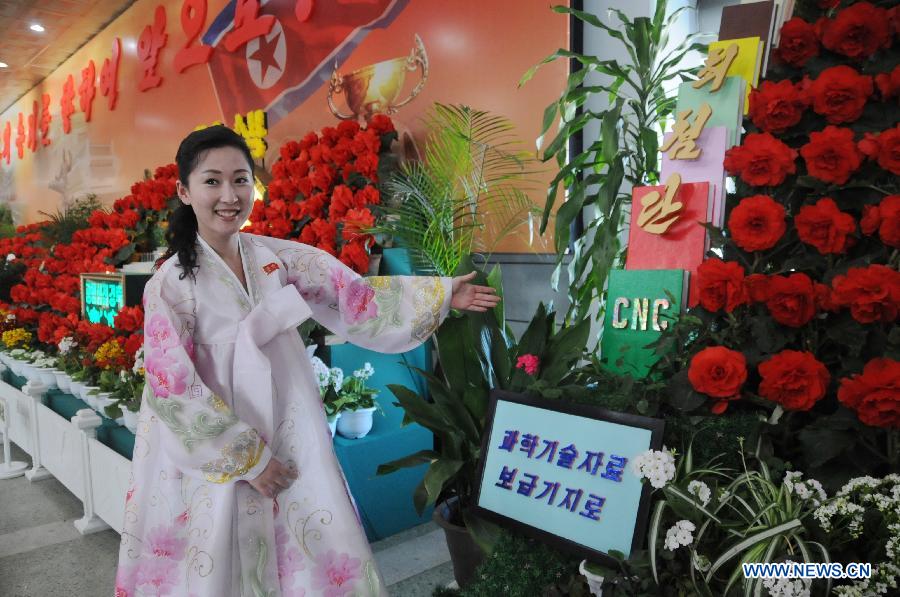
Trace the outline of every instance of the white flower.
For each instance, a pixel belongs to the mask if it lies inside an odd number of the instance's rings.
[[[336,391],[340,392],[343,386],[344,378],[344,374],[342,369],[338,367],[330,368],[330,379],[333,386]]]
[[[811,580],[780,578],[764,578],[762,582],[764,586],[772,597],[810,597],[810,588]],[[785,563],[794,563],[789,561]]]
[[[75,342],[74,338],[67,336],[62,339],[58,344],[59,352],[62,354],[67,354],[73,347],[77,346],[77,342]]]
[[[128,375],[127,373],[124,369],[120,371],[119,376],[120,381],[124,383],[128,381]]]
[[[690,545],[693,541],[692,532],[696,529],[695,524],[688,520],[680,520],[673,526],[667,530],[664,547],[668,550],[673,551],[682,546]]]
[[[12,313],[8,313],[6,316],[6,320],[11,322],[16,320],[16,318],[15,314]]]
[[[330,381],[330,371],[323,361],[317,357],[313,356],[311,362],[314,374],[317,380],[317,384],[323,394],[329,385]]]
[[[632,463],[632,467],[635,473],[640,477],[648,479],[653,487],[658,489],[663,487],[674,478],[676,470],[674,457],[669,451],[659,451],[649,450],[636,457]]]
[[[140,370],[144,368],[144,349],[142,345],[135,354],[135,362],[132,369],[133,373],[140,374]]]
[[[374,369],[370,363],[366,362],[363,368],[354,371],[353,376],[357,378],[362,380],[366,380],[370,378],[374,373]]]
[[[704,482],[695,480],[689,483],[687,489],[688,493],[698,498],[704,507],[709,503],[711,496],[711,492],[708,486]]]
[[[9,262],[13,261],[16,259],[16,255],[13,253],[8,253],[8,255],[6,257],[6,261]]]

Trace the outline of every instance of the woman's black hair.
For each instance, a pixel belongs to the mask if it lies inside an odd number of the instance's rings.
[[[182,140],[176,155],[179,179],[183,185],[188,186],[188,177],[208,150],[223,147],[234,147],[243,153],[252,170],[254,163],[249,149],[243,138],[231,129],[222,125],[216,125],[192,132]],[[198,267],[196,246],[198,227],[197,218],[192,206],[180,203],[169,215],[166,236],[168,248],[165,254],[157,263],[160,264],[173,255],[178,255],[179,266],[183,269],[179,279],[189,276],[195,279],[195,271]]]

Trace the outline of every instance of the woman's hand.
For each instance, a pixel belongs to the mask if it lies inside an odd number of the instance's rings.
[[[497,296],[494,288],[487,286],[479,286],[468,283],[475,277],[476,273],[474,271],[464,276],[454,277],[452,281],[452,292],[451,307],[455,309],[484,312],[498,305],[501,299]]]
[[[298,476],[297,472],[289,468],[273,457],[270,460],[263,472],[253,480],[249,481],[250,485],[256,489],[259,493],[268,498],[275,498],[278,493],[288,488]]]

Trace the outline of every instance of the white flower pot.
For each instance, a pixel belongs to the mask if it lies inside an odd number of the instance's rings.
[[[331,433],[332,438],[335,436],[337,423],[341,416],[341,412],[327,418],[328,425]]]
[[[363,437],[368,434],[373,425],[373,414],[376,409],[375,407],[371,407],[352,411],[343,411],[340,417],[337,421],[337,432],[342,436],[349,439],[357,439]]]
[[[9,366],[11,358],[8,353],[4,351],[0,351],[0,362],[1,362],[6,365]]]
[[[22,362],[22,375],[29,381],[36,381],[40,380],[40,373],[31,363],[27,362]]]
[[[10,357],[8,363],[9,367],[16,376],[22,376],[22,367],[23,363],[17,359]]]
[[[98,414],[105,418],[109,418],[105,411],[106,407],[114,404],[117,400],[113,398],[111,392],[99,392],[93,396],[94,400],[94,404],[93,407]]]
[[[120,407],[122,411],[124,421],[123,423],[126,428],[133,433],[136,433],[138,421],[139,413],[137,412],[133,412],[128,409],[122,404]]]
[[[47,367],[47,368],[42,367],[40,368],[36,368],[41,382],[46,385],[49,389],[53,389],[57,387],[56,375],[54,374],[56,373],[55,369]]]
[[[83,384],[79,381],[74,380],[70,377],[69,389],[69,393],[75,397],[80,399],[81,395],[80,390]]]
[[[56,384],[59,389],[64,392],[69,392],[70,390],[71,379],[70,379],[69,375],[62,371],[55,371]]]
[[[604,579],[604,577],[597,574],[593,573],[586,569],[586,560],[582,560],[579,567],[579,572],[586,578],[591,594],[597,597],[602,597],[602,586]]]
[[[97,410],[96,403],[96,395],[91,393],[100,389],[97,387],[86,385],[85,386],[83,382],[81,387],[80,392],[82,400],[88,404],[92,409]]]

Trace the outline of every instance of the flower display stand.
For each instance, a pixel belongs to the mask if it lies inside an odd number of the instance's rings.
[[[74,525],[83,535],[110,528],[120,532],[124,518],[125,497],[131,472],[131,461],[96,438],[107,423],[80,400],[34,381],[22,385],[25,380],[12,375],[5,365],[0,365],[0,400],[4,404],[9,438],[31,456],[32,464],[25,477],[34,482],[54,476],[84,504],[84,514]],[[80,408],[69,417],[57,412],[47,404],[57,402]]]

